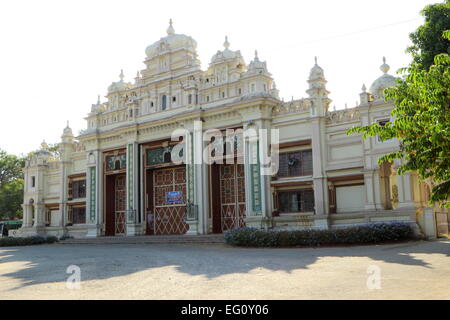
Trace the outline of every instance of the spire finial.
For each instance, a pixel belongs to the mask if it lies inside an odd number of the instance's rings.
[[[69,120],[67,120],[66,125],[67,128],[69,128]]]
[[[170,35],[174,34],[175,32],[175,31],[173,27],[173,23],[171,18],[169,21],[169,26],[167,30],[167,34]]]
[[[100,95],[98,95],[97,105],[99,105],[101,103],[100,100]]]
[[[364,83],[362,87],[362,92],[365,93],[367,89]]]
[[[259,60],[258,55],[258,53],[256,49],[255,52],[255,59],[256,61]]]
[[[228,49],[230,45],[229,41],[228,43],[228,38],[229,37],[225,36],[225,41],[223,45],[225,48],[226,49]]]
[[[385,74],[389,71],[390,67],[386,62],[386,59],[383,55],[383,63],[380,67],[380,70]]]
[[[347,103],[345,103],[345,104],[345,108],[347,111],[348,107]]]
[[[122,80],[123,82],[124,76],[123,69],[121,69],[121,72],[119,76],[121,82]]]
[[[316,66],[317,64],[317,56],[314,57],[315,63]]]

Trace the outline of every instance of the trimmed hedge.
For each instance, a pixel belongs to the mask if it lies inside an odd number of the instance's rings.
[[[344,244],[363,244],[389,242],[412,239],[415,237],[411,225],[406,223],[393,222],[391,223],[376,223],[358,226],[336,229],[324,230],[312,229],[285,231],[263,230],[249,227],[245,227],[228,230],[224,235],[225,243],[236,246],[259,247],[280,247],[303,246],[314,246]]]
[[[32,236],[28,237],[4,237],[0,238],[0,247],[13,246],[23,246],[30,245],[47,244],[54,243],[58,241],[58,238],[54,236]]]

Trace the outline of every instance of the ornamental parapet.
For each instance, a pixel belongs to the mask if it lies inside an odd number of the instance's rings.
[[[353,121],[360,120],[360,113],[358,109],[356,108],[351,108],[353,109],[349,109],[330,111],[327,112],[326,116],[329,122],[333,124],[338,123],[350,122]]]
[[[310,110],[312,104],[310,100],[311,99],[299,99],[297,100],[293,100],[289,102],[281,102],[278,106],[273,109],[273,115],[289,114],[306,112]]]

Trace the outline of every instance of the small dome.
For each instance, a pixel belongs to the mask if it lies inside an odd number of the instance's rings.
[[[263,62],[259,60],[258,54],[256,50],[255,51],[255,56],[253,61],[251,61],[248,67],[248,71],[246,71],[250,73],[255,72],[267,72],[267,66],[265,61]]]
[[[119,76],[120,80],[121,81],[115,82],[113,82],[108,88],[108,92],[121,91],[129,89],[132,86],[131,83],[124,82],[124,77],[123,70],[121,70],[121,72]]]
[[[309,78],[310,80],[314,80],[324,78],[324,71],[317,63],[317,57],[315,57],[315,64],[311,70],[310,72],[310,76]]]
[[[73,136],[73,134],[72,130],[69,126],[69,122],[67,120],[67,124],[63,131],[63,136]]]
[[[167,36],[162,38],[158,41],[150,45],[146,49],[146,54],[148,58],[151,58],[169,50],[172,51],[183,48],[190,51],[195,51],[197,47],[197,43],[192,37],[182,34],[176,34],[174,29],[172,25],[172,20],[170,20],[170,24],[167,30]]]
[[[216,54],[212,57],[211,62],[212,64],[217,63],[223,62],[224,61],[233,59],[237,58],[241,58],[241,54],[240,51],[233,51],[229,49],[230,44],[227,37],[225,37],[224,48],[226,48],[222,51],[218,50]]]
[[[387,88],[396,86],[396,78],[393,76],[388,74],[387,71],[388,72],[390,68],[388,64],[386,64],[386,60],[384,56],[383,58],[383,63],[380,67],[380,69],[383,73],[383,75],[378,78],[374,81],[370,87],[369,92],[376,98],[374,99],[379,99],[383,97],[384,95],[383,91]]]

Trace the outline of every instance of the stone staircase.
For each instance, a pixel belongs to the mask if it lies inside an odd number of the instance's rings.
[[[224,244],[225,242],[222,234],[213,234],[211,235],[169,235],[147,236],[108,236],[93,238],[74,238],[62,240],[57,243],[65,245],[68,244],[95,244],[99,245],[108,244]]]

